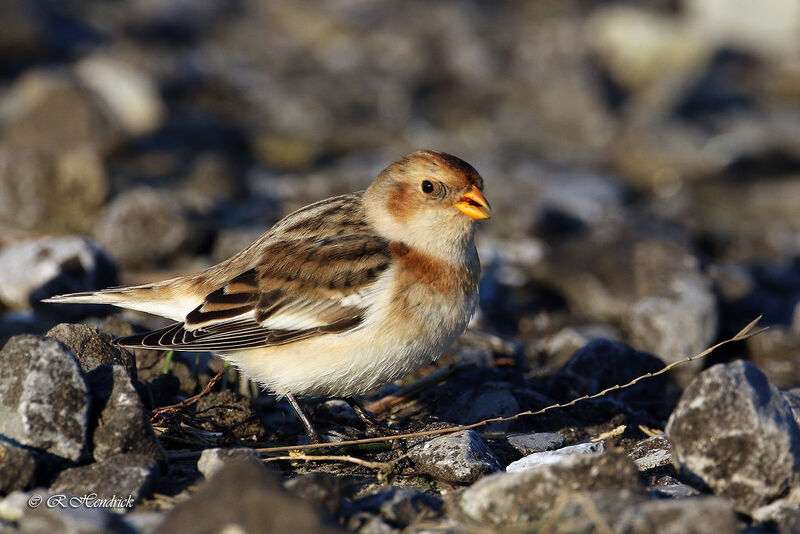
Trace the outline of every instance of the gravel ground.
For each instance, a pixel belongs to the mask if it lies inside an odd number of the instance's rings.
[[[31,2],[6,0],[0,8],[0,260],[0,532],[560,532],[800,532],[800,5],[796,1],[718,0],[599,2],[591,0],[387,2],[360,0],[204,0]],[[451,152],[471,163],[483,174],[494,214],[477,235],[483,268],[480,307],[467,332],[435,364],[361,399],[384,422],[411,432],[436,431],[561,404],[653,372],[733,336],[758,315],[768,330],[626,389],[568,407],[450,433],[296,453],[256,453],[257,448],[303,445],[306,434],[287,403],[262,392],[231,369],[207,391],[203,389],[224,365],[211,355],[117,349],[112,338],[164,325],[158,318],[96,306],[45,305],[38,301],[53,294],[152,281],[200,270],[241,250],[285,213],[315,200],[365,187],[387,163],[419,147]],[[364,438],[365,429],[342,400],[306,399],[314,423],[332,441]]]

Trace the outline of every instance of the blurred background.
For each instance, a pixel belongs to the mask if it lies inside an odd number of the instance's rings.
[[[484,271],[481,308],[474,326],[517,343],[531,369],[554,368],[594,337],[614,338],[673,362],[731,335],[759,314],[772,330],[717,358],[749,357],[781,386],[800,386],[800,3],[795,0],[505,1],[241,0],[2,0],[0,43],[0,343],[17,333],[43,333],[56,323],[109,312],[91,307],[39,305],[38,299],[56,293],[151,281],[197,270],[228,257],[251,242],[281,216],[305,203],[365,187],[384,166],[411,150],[430,148],[457,154],[481,171],[495,212],[478,236]]]

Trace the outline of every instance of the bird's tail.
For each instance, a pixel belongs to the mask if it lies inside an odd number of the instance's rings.
[[[121,303],[130,298],[133,292],[131,288],[110,288],[105,290],[73,293],[53,296],[42,300],[42,302],[51,303],[93,304],[107,304],[116,305]]]
[[[188,279],[174,279],[162,282],[137,286],[112,288],[96,291],[74,293],[54,296],[41,301],[46,303],[95,304],[106,304],[128,309],[136,310],[161,316],[180,321],[193,309],[202,302],[202,298],[197,292]]]

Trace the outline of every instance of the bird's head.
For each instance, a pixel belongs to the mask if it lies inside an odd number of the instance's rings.
[[[365,194],[365,206],[369,217],[380,233],[389,239],[400,241],[438,255],[447,255],[451,246],[464,246],[473,237],[475,221],[489,218],[490,205],[483,195],[483,179],[471,165],[453,155],[427,150],[422,150],[403,157],[383,170]]]

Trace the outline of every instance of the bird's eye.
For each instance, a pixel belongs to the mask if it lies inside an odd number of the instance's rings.
[[[433,192],[434,188],[434,187],[433,183],[427,180],[424,180],[421,185],[421,188],[424,193],[429,194]]]

